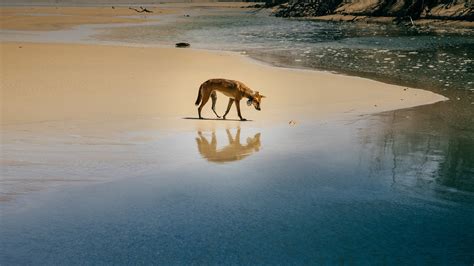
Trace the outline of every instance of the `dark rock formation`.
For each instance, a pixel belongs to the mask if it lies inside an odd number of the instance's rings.
[[[178,48],[186,48],[190,47],[190,44],[189,43],[181,42],[180,43],[176,43],[175,46]]]
[[[466,19],[468,20],[473,18],[474,1],[470,0],[351,0],[337,8],[334,12],[341,14],[377,16],[394,16],[398,17],[409,16],[415,19],[418,18],[439,18],[462,19]]]
[[[275,13],[276,16],[289,17],[303,17],[322,16],[330,14],[378,17],[393,17],[400,18],[409,17],[410,19],[427,18],[465,20],[474,21],[474,0],[290,0],[289,2],[279,6]]]
[[[275,16],[280,17],[304,17],[321,16],[329,14],[333,12],[336,7],[340,4],[341,0],[325,0],[323,1],[296,1],[285,4],[275,12]]]
[[[462,0],[452,1],[443,1],[439,0],[437,1],[429,1],[431,2],[435,2],[426,7],[421,14],[421,18],[445,18],[466,20],[470,21],[474,21],[474,0],[468,0],[460,1]]]
[[[268,7],[272,7],[288,2],[288,0],[265,0],[265,7],[270,8]]]

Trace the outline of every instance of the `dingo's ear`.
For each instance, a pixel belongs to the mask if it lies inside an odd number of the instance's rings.
[[[247,105],[250,106],[253,104],[253,101],[249,99],[247,102]]]

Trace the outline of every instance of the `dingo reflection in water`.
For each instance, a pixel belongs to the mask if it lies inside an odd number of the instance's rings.
[[[212,131],[212,135],[211,142],[204,136],[201,131],[198,131],[198,137],[196,139],[198,150],[202,157],[206,159],[211,162],[221,163],[239,160],[243,159],[255,152],[259,151],[261,145],[260,138],[261,134],[259,132],[252,137],[247,137],[247,142],[244,146],[240,142],[240,135],[241,131],[238,127],[236,134],[234,139],[231,134],[229,129],[226,129],[226,132],[228,140],[228,145],[222,148],[218,149],[217,146],[217,140],[215,132],[216,131]]]

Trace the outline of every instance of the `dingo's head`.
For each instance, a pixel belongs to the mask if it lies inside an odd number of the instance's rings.
[[[261,109],[260,107],[261,99],[266,97],[267,96],[260,95],[258,91],[247,101],[247,105],[249,106],[253,105],[255,108],[255,109],[260,111]]]

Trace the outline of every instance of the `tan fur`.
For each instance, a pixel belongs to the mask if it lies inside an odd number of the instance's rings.
[[[218,118],[221,118],[217,114],[215,110],[215,105],[217,100],[217,96],[216,91],[218,91],[230,98],[225,114],[223,115],[223,119],[225,119],[233,103],[235,102],[238,116],[242,121],[247,120],[242,117],[240,109],[240,100],[244,98],[248,98],[249,99],[247,103],[250,105],[254,105],[255,109],[260,110],[261,99],[265,97],[265,96],[259,94],[259,91],[255,92],[248,87],[246,85],[239,81],[224,79],[210,79],[205,82],[200,86],[197,99],[195,103],[197,105],[201,104],[198,109],[199,118],[202,119],[201,112],[202,109],[211,96],[212,102],[212,109]]]

